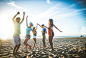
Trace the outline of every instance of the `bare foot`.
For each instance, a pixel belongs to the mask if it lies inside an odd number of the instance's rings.
[[[33,45],[33,48],[35,48],[35,45]]]
[[[13,54],[17,54],[14,52],[13,50]]]
[[[20,54],[22,52],[17,51],[16,54]]]
[[[28,53],[28,51],[25,51],[25,53]]]
[[[46,45],[43,46],[46,47]]]
[[[54,52],[54,48],[53,50],[50,51],[53,52]]]
[[[46,45],[44,46],[43,47],[43,48],[47,46]]]

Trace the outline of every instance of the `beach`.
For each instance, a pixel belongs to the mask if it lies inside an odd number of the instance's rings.
[[[86,37],[70,37],[68,38],[54,38],[53,41],[53,46],[55,51],[53,52],[50,51],[51,49],[50,45],[48,41],[48,39],[46,39],[46,46],[47,47],[43,48],[42,38],[38,39],[37,40],[35,48],[31,47],[33,48],[29,51],[29,47],[28,46],[28,51],[30,52],[26,53],[25,53],[24,49],[25,51],[25,47],[23,43],[24,39],[21,39],[21,45],[18,51],[21,53],[14,55],[13,54],[14,43],[13,39],[1,40],[0,41],[0,58],[86,58],[86,51],[85,53],[86,47],[85,43],[86,41]],[[27,42],[32,46],[33,46],[34,42],[33,39],[31,39]]]

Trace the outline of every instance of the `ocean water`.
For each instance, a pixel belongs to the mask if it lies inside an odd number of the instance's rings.
[[[81,37],[79,36],[54,36],[54,38],[64,38],[75,37]],[[42,36],[38,36],[35,38],[39,39],[43,37]],[[21,36],[20,35],[21,39],[25,39],[25,36]],[[9,37],[7,38],[9,39],[13,39],[13,37],[11,36]],[[31,39],[33,39],[33,36],[31,36]],[[48,36],[45,37],[48,38]]]

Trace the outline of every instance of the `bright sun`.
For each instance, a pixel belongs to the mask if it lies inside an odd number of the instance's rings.
[[[2,27],[3,28],[2,31],[1,38],[5,40],[6,39],[10,36],[12,36],[14,31],[12,27],[11,29],[12,25],[12,23],[10,26]],[[7,25],[9,25],[8,23]]]
[[[1,24],[0,22],[1,26],[1,30],[0,31],[1,35],[0,35],[3,40],[4,38],[4,40],[8,38],[8,37],[13,35],[14,31],[14,26],[12,21],[12,17],[14,17],[10,14],[8,14],[8,15],[3,13],[1,17]],[[3,17],[3,15],[4,15],[4,16]]]

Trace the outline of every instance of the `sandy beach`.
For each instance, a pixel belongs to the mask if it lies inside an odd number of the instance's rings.
[[[37,39],[36,46],[37,47],[33,48],[27,53],[24,52],[25,48],[24,44],[23,43],[24,39],[21,39],[22,43],[20,48],[19,51],[22,52],[16,55],[11,54],[13,53],[14,43],[13,39],[4,40],[0,40],[0,58],[86,58],[86,54],[85,51],[86,47],[85,43],[86,41],[86,37],[73,37],[75,38],[71,37],[73,38],[54,38],[53,41],[54,50],[56,51],[53,52],[49,51],[51,50],[51,48],[49,44],[48,39],[46,39],[46,47],[44,48],[42,48],[43,44],[42,46],[42,39],[40,38],[41,39]],[[30,39],[28,42],[29,44],[33,46],[33,42],[34,43],[33,39]],[[29,47],[28,48],[29,50]]]

